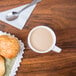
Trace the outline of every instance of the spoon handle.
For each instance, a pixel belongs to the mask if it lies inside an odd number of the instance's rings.
[[[35,4],[41,1],[42,0],[33,0],[32,2],[22,9],[18,12],[18,14],[22,12],[22,11]]]

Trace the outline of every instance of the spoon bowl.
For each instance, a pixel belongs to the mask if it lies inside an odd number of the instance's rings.
[[[12,13],[8,13],[6,17],[6,20],[11,21],[12,21],[18,18],[19,14],[17,13],[13,14],[13,11]]]

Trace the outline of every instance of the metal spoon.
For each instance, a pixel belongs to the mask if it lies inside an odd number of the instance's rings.
[[[12,11],[12,12],[7,14],[6,16],[6,20],[11,21],[12,21],[18,18],[20,13],[24,10],[33,5],[41,1],[42,0],[33,0],[32,2],[22,9],[18,12],[14,11]]]

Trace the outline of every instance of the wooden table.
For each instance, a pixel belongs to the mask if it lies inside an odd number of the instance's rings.
[[[24,42],[26,49],[25,48],[24,58],[22,59],[21,66],[20,66],[16,76],[76,76],[76,0],[42,0],[42,2],[38,4],[34,11],[33,12],[30,18],[27,22],[23,29],[24,30],[20,30],[13,27],[5,23],[0,21],[0,30],[7,32],[8,32],[15,35]],[[54,52],[50,52],[45,54],[39,54],[34,52],[30,49],[28,48],[27,41],[27,37],[30,30],[34,27],[39,25],[43,25],[51,27],[55,32],[57,37],[57,42],[56,44],[64,50],[60,53],[59,54]],[[31,0],[0,0],[0,11],[2,11],[16,7],[31,2]]]

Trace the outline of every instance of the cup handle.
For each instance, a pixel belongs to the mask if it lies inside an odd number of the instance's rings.
[[[59,53],[63,50],[62,49],[55,45],[53,49],[52,50],[58,53]]]

